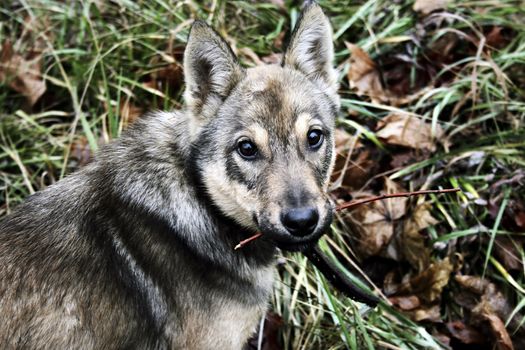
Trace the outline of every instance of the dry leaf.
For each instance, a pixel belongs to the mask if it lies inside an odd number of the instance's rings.
[[[436,135],[432,135],[432,129],[430,124],[410,115],[394,113],[387,116],[378,122],[376,136],[388,144],[409,147],[415,149],[427,150],[433,152],[436,150],[436,140],[442,139],[443,131],[439,125],[436,127]]]
[[[431,152],[426,150],[402,149],[395,151],[392,155],[392,159],[389,164],[392,169],[397,169],[405,167],[413,164],[419,162],[426,160],[431,157]]]
[[[333,187],[343,187],[348,190],[357,190],[362,187],[375,172],[379,163],[372,158],[372,150],[364,147],[358,138],[341,129],[336,129],[335,135],[336,153],[336,161],[334,169],[332,173],[332,179]]]
[[[397,63],[393,63],[387,70],[383,69],[383,75],[381,76],[379,68],[366,52],[354,44],[344,42],[351,55],[349,60],[350,66],[347,76],[350,88],[355,90],[356,94],[368,96],[373,102],[382,103],[389,103],[390,105],[397,106],[410,103],[419,98],[432,88],[426,85],[430,79],[427,71],[423,71],[426,75],[425,78],[418,76],[417,84],[413,86],[411,81],[405,71],[413,68],[415,64],[403,62],[404,66],[402,68],[398,59]]]
[[[143,109],[131,103],[129,98],[122,102],[121,101],[120,107],[119,114],[123,122],[125,127],[132,123],[140,117],[143,113]]]
[[[92,159],[92,153],[87,138],[84,136],[77,136],[73,142],[70,147],[70,156],[71,160],[76,161],[75,167],[81,167],[89,163]]]
[[[484,326],[488,326],[495,340],[495,345],[498,350],[513,350],[514,348],[511,339],[505,326],[502,320],[507,319],[511,313],[512,309],[507,298],[497,290],[496,286],[488,281],[477,276],[456,275],[455,280],[462,286],[469,291],[482,296],[479,302],[472,310],[472,321],[473,325]],[[522,318],[522,315],[516,314],[510,323],[510,327],[516,327]],[[523,336],[523,331],[516,333],[516,337]]]
[[[451,272],[453,271],[453,266],[448,257],[443,260],[431,264],[428,269],[411,280],[411,284],[416,288],[421,288],[423,285],[423,289],[419,291],[418,295],[425,301],[432,302],[440,298],[443,288],[448,284]]]
[[[441,322],[440,305],[436,304],[437,305],[425,306],[421,307],[417,309],[406,312],[411,319],[417,322],[422,321]]]
[[[482,310],[478,312],[475,308],[472,312],[479,315],[481,319],[488,322],[493,336],[494,336],[497,350],[514,350],[513,344],[502,320],[492,311],[486,311]]]
[[[515,221],[517,226],[521,229],[525,229],[525,211],[520,211],[516,214]]]
[[[407,198],[402,197],[400,198],[393,198],[381,201],[375,201],[367,205],[358,206],[347,215],[351,222],[352,227],[354,228],[358,237],[357,250],[360,255],[367,257],[377,255],[382,249],[388,245],[393,235],[395,221],[400,219],[406,213],[406,208]],[[399,185],[387,178],[382,193],[391,193],[404,191]],[[371,194],[367,194],[364,196],[371,196]],[[354,198],[359,200],[359,197]]]
[[[286,32],[284,31],[282,31],[276,36],[273,42],[273,46],[277,49],[281,50],[283,47],[284,40],[286,36]]]
[[[413,310],[420,306],[421,304],[420,300],[417,296],[413,295],[409,295],[411,296],[395,296],[389,297],[389,299],[392,303],[393,305],[397,306],[402,310],[408,311],[409,310]]]
[[[415,276],[411,277],[408,275],[404,277],[404,281],[400,284],[396,285],[392,283],[389,284],[390,293],[394,293],[397,295],[415,295],[419,297],[419,299],[427,304],[432,303],[440,299],[443,288],[448,284],[451,272],[453,271],[453,266],[448,257],[443,260],[432,263],[427,269]]]
[[[350,62],[350,68],[348,72],[348,79],[350,88],[355,89],[357,94],[369,96],[374,101],[378,101],[383,102],[389,100],[382,86],[376,65],[373,60],[369,57],[367,53],[357,46],[351,43],[345,42],[346,46],[351,53]]]
[[[399,246],[402,251],[403,257],[418,271],[422,271],[429,266],[430,259],[430,252],[425,243],[426,239],[420,232],[430,226],[435,225],[439,222],[436,219],[432,217],[429,210],[430,208],[430,203],[425,203],[418,206],[407,220],[405,220],[402,234],[400,238]]]
[[[416,0],[413,6],[413,10],[417,12],[421,12],[424,16],[436,10],[442,9],[447,7],[449,0]]]
[[[46,85],[41,73],[42,57],[41,53],[35,55],[31,54],[27,58],[18,53],[14,52],[12,45],[9,41],[5,41],[2,46],[2,50],[0,58],[0,81],[5,81],[12,89],[25,96],[30,105],[33,106],[44,93],[46,90]]]
[[[501,48],[505,46],[501,44],[504,42],[504,37],[502,36],[502,32],[503,28],[499,26],[494,26],[490,32],[486,35],[486,45],[492,47],[497,48]]]
[[[511,237],[503,236],[498,235],[495,240],[494,252],[498,259],[507,270],[518,270],[518,271],[523,269],[523,262],[519,251],[519,247],[523,247],[524,241],[521,237],[516,237],[515,239]]]
[[[449,336],[445,334],[438,332],[434,330],[432,333],[432,336],[442,344],[443,344],[448,348],[446,349],[450,349],[451,340]]]
[[[508,300],[504,297],[502,293],[498,291],[495,285],[489,281],[478,276],[456,275],[455,280],[463,287],[467,290],[481,296],[481,300],[480,303],[485,303],[484,308],[489,307],[502,318],[506,319],[511,313],[512,309],[508,303]],[[514,319],[519,318],[519,315]]]
[[[480,332],[477,329],[470,326],[461,321],[453,321],[455,322],[450,322],[446,324],[447,329],[453,337],[459,340],[464,344],[479,344],[477,345],[485,344],[487,341],[486,337]]]

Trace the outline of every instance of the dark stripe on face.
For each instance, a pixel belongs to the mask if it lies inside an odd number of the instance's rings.
[[[319,184],[323,184],[326,179],[328,175],[328,171],[330,170],[331,159],[333,152],[334,151],[332,146],[331,141],[328,137],[325,141],[326,143],[325,147],[324,156],[322,160],[322,164],[315,169],[315,175],[316,179]]]
[[[330,169],[331,161],[333,155],[334,149],[331,139],[326,139],[326,144],[325,157],[323,161],[323,171],[325,175],[326,176],[330,174],[327,174]]]
[[[246,186],[250,190],[255,189],[255,182],[247,179],[236,162],[234,158],[234,153],[228,153],[226,161],[226,173],[229,178],[238,182]]]
[[[328,106],[329,112],[331,117],[335,118],[337,115],[339,111],[339,109],[337,105],[333,100],[325,91],[321,91],[322,95],[325,97],[328,104]]]

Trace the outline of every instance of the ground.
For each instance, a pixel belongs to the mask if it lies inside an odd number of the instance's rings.
[[[383,193],[459,187],[463,192],[379,201],[340,212],[321,246],[357,284],[377,291],[383,302],[374,310],[340,295],[300,254],[284,256],[262,338],[264,349],[525,349],[524,311],[525,301],[525,186],[525,6],[522,1],[404,1],[344,1],[328,0],[319,2],[333,23],[337,65],[340,71],[342,109],[338,119],[338,159],[331,189],[334,200],[343,202]],[[0,217],[7,214],[28,195],[47,186],[89,162],[97,148],[115,138],[146,110],[181,108],[183,85],[181,59],[191,20],[204,19],[224,36],[245,66],[277,62],[300,11],[299,1],[100,1],[13,0],[0,6]]]

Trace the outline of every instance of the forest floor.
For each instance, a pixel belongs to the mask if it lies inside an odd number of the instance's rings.
[[[525,3],[519,0],[355,1],[321,0],[320,4],[333,24],[342,103],[337,132],[338,159],[330,192],[338,203],[384,193],[458,187],[458,193],[383,200],[340,212],[320,246],[362,288],[376,291],[383,301],[374,309],[342,296],[299,254],[284,255],[260,343],[261,349],[525,349]],[[15,0],[0,5],[0,217],[9,213],[24,198],[88,163],[97,149],[113,139],[146,110],[182,108],[183,79],[181,62],[188,31],[193,19],[204,19],[224,36],[245,66],[277,63],[300,11],[299,1],[190,1],[146,0],[83,1]],[[251,343],[257,349],[258,338]]]

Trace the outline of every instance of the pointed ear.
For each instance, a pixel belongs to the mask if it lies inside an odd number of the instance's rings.
[[[318,83],[329,92],[330,95],[336,95],[338,87],[337,80],[337,74],[333,66],[334,55],[334,51],[332,39],[332,30],[328,19],[324,14],[319,5],[314,2],[306,2],[305,6],[302,11],[300,17],[292,34],[290,42],[284,55],[282,65],[299,70],[314,82]]]
[[[195,21],[191,28],[184,56],[184,70],[186,87],[185,98],[187,105],[200,124],[213,117],[217,109],[244,75],[244,71],[226,41],[203,21]]]

